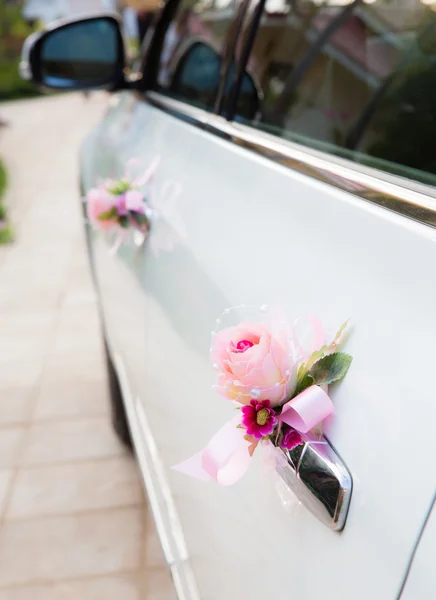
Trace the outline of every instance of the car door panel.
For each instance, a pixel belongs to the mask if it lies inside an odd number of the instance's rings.
[[[395,599],[434,489],[427,474],[430,438],[420,434],[423,416],[433,414],[431,389],[420,373],[431,372],[435,319],[433,311],[436,284],[430,275],[435,238],[433,230],[253,154],[146,104],[137,108],[137,127],[148,133],[128,147],[147,162],[154,154],[162,155],[156,178],[156,198],[169,177],[178,183],[177,216],[161,214],[155,221],[149,240],[136,259],[125,259],[126,278],[113,283],[111,304],[129,306],[129,327],[116,323],[124,332],[117,334],[132,385],[145,410],[169,478],[202,598],[322,597]],[[172,465],[198,451],[221,425],[233,416],[232,407],[211,389],[215,377],[208,358],[211,331],[224,308],[240,304],[279,304],[291,319],[303,314],[317,314],[331,333],[349,316],[354,326],[346,348],[355,358],[346,380],[331,390],[336,412],[327,425],[327,435],[353,474],[354,490],[347,524],[342,534],[332,533],[297,502],[285,507],[275,481],[266,472],[258,455],[245,478],[232,489],[201,483],[169,470]],[[152,252],[153,239],[163,225],[169,231],[177,229],[182,218],[184,233],[170,249]],[[417,435],[422,453],[417,461],[414,450]],[[117,263],[134,250],[125,250],[112,260]],[[116,160],[129,158],[121,149]]]

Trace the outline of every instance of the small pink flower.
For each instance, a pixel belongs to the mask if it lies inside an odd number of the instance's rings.
[[[281,447],[288,450],[291,450],[303,443],[303,438],[299,432],[292,428],[288,428],[285,433],[282,439],[281,443]]]
[[[127,210],[140,213],[144,213],[144,195],[137,190],[131,189],[126,192],[124,196],[125,198],[125,205]]]
[[[268,399],[273,407],[278,406],[289,396],[295,383],[293,376],[295,366],[290,353],[288,336],[285,331],[274,331],[264,323],[258,323],[244,322],[237,326],[225,329],[216,334],[212,339],[211,356],[212,361],[219,372],[217,383],[217,391],[224,396],[243,404],[248,404],[253,397],[262,400]]]
[[[252,436],[255,440],[259,440],[272,434],[278,422],[273,409],[271,407],[271,402],[268,400],[259,401],[252,398],[249,405],[242,407],[242,425],[247,431],[247,435]]]
[[[110,210],[113,206],[113,198],[104,188],[92,188],[88,193],[86,199],[87,211],[87,215],[90,221],[102,229],[109,229],[115,225],[117,225],[117,219],[109,219],[105,220],[99,219],[99,216]]]
[[[126,205],[126,197],[124,193],[123,195],[114,197],[114,204],[116,208],[117,212],[119,216],[125,216],[129,213],[128,212]]]

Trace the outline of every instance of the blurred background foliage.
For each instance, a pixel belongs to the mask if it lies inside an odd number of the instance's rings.
[[[22,8],[21,3],[11,3],[0,0],[0,101],[34,96],[40,94],[33,85],[21,79],[18,70],[22,46],[26,37],[35,30],[37,24],[26,22],[22,15]]]

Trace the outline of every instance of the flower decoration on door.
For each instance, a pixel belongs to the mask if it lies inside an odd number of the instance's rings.
[[[146,237],[150,228],[151,217],[153,212],[144,194],[140,188],[151,182],[160,161],[159,157],[156,157],[142,176],[133,179],[129,174],[130,167],[135,160],[128,161],[125,175],[117,180],[106,180],[100,186],[90,189],[85,199],[87,215],[91,223],[95,228],[105,232],[114,232],[116,236],[111,252],[115,253],[119,247],[133,232],[141,235],[143,241]]]
[[[234,402],[237,409],[237,415],[217,432],[203,450],[174,468],[182,472],[202,480],[212,479],[223,485],[231,485],[240,479],[245,472],[258,445],[272,445],[285,451],[289,451],[304,443],[304,435],[314,433],[321,434],[323,421],[332,414],[334,409],[327,387],[345,376],[353,358],[339,349],[343,341],[348,322],[344,322],[331,343],[326,343],[323,327],[317,318],[311,316],[299,319],[291,325],[276,312],[263,307],[258,311],[264,316],[257,320],[246,320],[235,326],[225,327],[212,333],[210,355],[213,366],[217,372],[216,391],[225,398]],[[216,322],[219,329],[224,319],[234,311],[249,308],[243,305],[225,311]]]

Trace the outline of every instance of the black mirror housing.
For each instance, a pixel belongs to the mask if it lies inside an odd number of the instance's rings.
[[[117,15],[108,14],[58,21],[42,32],[34,33],[26,39],[23,47],[20,71],[22,77],[47,88],[62,90],[79,90],[102,89],[113,90],[130,87],[125,77],[125,50],[123,37]]]

